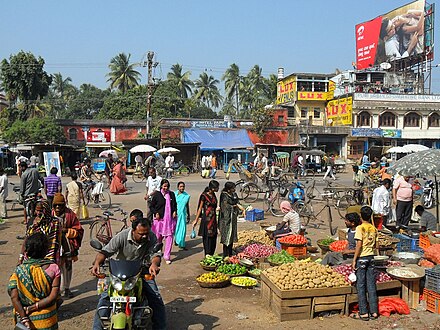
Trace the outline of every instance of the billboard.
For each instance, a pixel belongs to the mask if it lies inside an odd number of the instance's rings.
[[[310,92],[300,91],[302,92],[298,92],[298,100],[307,101],[323,101],[327,100],[327,92]]]
[[[289,102],[294,101],[296,96],[296,77],[289,77],[282,80],[277,83],[277,99],[276,104],[281,104]]]
[[[352,125],[352,96],[349,97],[336,99],[329,101],[327,105],[326,110],[327,119],[332,121],[332,126],[347,125]]]
[[[367,22],[356,25],[355,29],[356,47],[356,69],[365,69],[385,62],[389,62],[425,53],[425,43],[424,39],[425,29],[425,0],[418,0],[398,8]]]

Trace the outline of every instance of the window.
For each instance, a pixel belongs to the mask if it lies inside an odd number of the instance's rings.
[[[308,108],[306,107],[302,107],[301,110],[301,118],[307,118],[308,110]]]
[[[396,125],[396,117],[393,113],[389,112],[384,112],[381,116],[380,114],[379,122],[379,126],[391,127],[395,127]]]
[[[285,119],[284,121],[284,115],[278,115],[278,122],[279,124],[284,123]]]
[[[321,116],[321,109],[319,108],[314,108],[314,117],[315,119],[319,119]]]
[[[440,127],[440,115],[436,113],[433,113],[433,114],[429,116],[428,121],[428,127]]]
[[[420,115],[414,112],[411,112],[404,116],[404,127],[420,127]]]
[[[357,157],[358,155],[362,155],[364,151],[364,143],[360,141],[353,141],[348,147],[349,155]]]
[[[288,107],[288,117],[293,118],[295,117],[295,108],[293,107]]]
[[[326,89],[326,83],[324,82],[314,82],[314,91],[317,92],[324,92]]]
[[[370,127],[371,125],[371,117],[370,113],[366,111],[363,111],[359,113],[357,119],[357,126],[360,127],[365,126]]]
[[[68,132],[69,134],[69,140],[77,140],[77,137],[78,133],[77,129],[74,128],[70,128]]]

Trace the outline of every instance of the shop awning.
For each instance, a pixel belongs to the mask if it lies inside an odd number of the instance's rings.
[[[235,148],[253,148],[253,145],[245,129],[233,130],[217,130],[195,129],[183,129],[183,139],[185,143],[195,143],[199,142],[201,150],[219,150]]]

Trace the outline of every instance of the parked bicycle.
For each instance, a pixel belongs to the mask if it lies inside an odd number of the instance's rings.
[[[147,180],[146,179],[148,175],[147,171],[147,167],[144,165],[140,166],[142,167],[136,167],[136,169],[134,173],[132,175],[132,179],[135,183],[139,183],[145,180]]]
[[[97,240],[103,245],[105,245],[110,241],[113,236],[113,232],[112,228],[111,221],[117,221],[123,224],[121,228],[118,232],[128,228],[127,221],[128,217],[128,213],[123,210],[123,209],[119,208],[114,211],[121,213],[122,217],[119,219],[114,217],[114,213],[110,211],[104,211],[102,216],[98,215],[95,219],[90,225],[90,241]]]
[[[176,176],[180,175],[185,176],[189,176],[191,172],[191,168],[185,165],[181,162],[181,161],[173,165],[173,175]]]
[[[97,182],[89,181],[84,182],[85,185],[84,192],[85,205],[93,204],[96,205],[102,209],[109,209],[111,206],[111,197],[109,192],[104,189],[104,185],[102,181],[98,180]]]

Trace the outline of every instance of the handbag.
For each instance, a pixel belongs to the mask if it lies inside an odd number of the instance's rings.
[[[196,232],[194,228],[191,233],[190,238],[193,239],[196,237]]]
[[[89,213],[86,205],[81,205],[81,218],[84,219],[88,219],[89,217]]]

